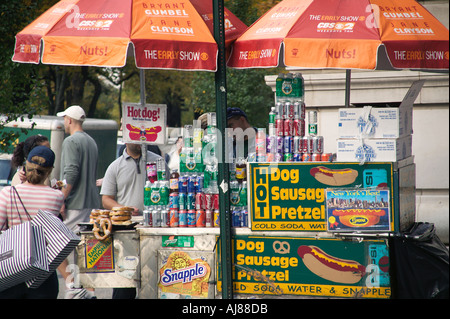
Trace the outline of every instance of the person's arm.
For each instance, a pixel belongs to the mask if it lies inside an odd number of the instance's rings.
[[[107,195],[102,195],[102,204],[105,209],[110,210],[114,207],[123,207],[126,205],[122,205],[117,202],[115,198],[115,196]],[[136,216],[139,215],[139,209],[136,207],[132,207],[134,210],[132,214],[132,215]]]
[[[79,178],[80,166],[80,157],[79,159],[80,152],[77,148],[76,142],[71,139],[66,139],[63,143],[62,151],[64,154],[64,163],[62,163],[62,167],[63,173],[61,180],[66,180],[66,187],[62,189],[63,194],[65,199],[67,199],[71,192],[73,187],[77,182]]]
[[[116,201],[115,196],[109,195],[102,195],[102,206],[106,209],[110,210],[114,207],[121,207],[124,205],[121,205]]]

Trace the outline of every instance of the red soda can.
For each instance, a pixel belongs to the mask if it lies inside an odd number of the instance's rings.
[[[295,109],[294,104],[290,102],[286,102],[284,106],[285,108],[285,119],[294,119],[295,115]]]
[[[303,153],[302,157],[302,161],[304,162],[308,162],[311,161],[311,154],[309,153]]]
[[[311,153],[310,154],[314,153],[314,140],[312,136],[309,136],[307,142],[307,153]]]
[[[321,161],[326,162],[331,162],[332,160],[332,153],[323,153],[321,156]]]
[[[205,227],[206,225],[206,215],[205,210],[196,210],[195,215],[196,223],[196,227]]]
[[[194,210],[188,210],[187,213],[187,227],[196,227],[196,211]]]
[[[303,119],[294,119],[293,125],[294,131],[294,136],[305,136],[305,120]]]
[[[219,207],[219,194],[213,194],[213,205],[212,209],[217,209],[218,211]]]
[[[309,139],[312,137],[308,136],[303,136],[300,142],[301,142],[300,149],[300,153],[308,153],[308,149]]]
[[[204,199],[205,197],[205,209],[214,209],[212,208],[213,206],[213,195],[208,193],[206,193]]]
[[[213,220],[214,216],[213,215],[213,211],[211,210],[205,210],[205,226],[208,227],[213,227]]]
[[[205,204],[205,194],[203,193],[196,193],[195,198],[195,209],[197,210],[202,209],[206,209]]]
[[[276,136],[282,137],[284,134],[284,120],[282,119],[277,119],[276,118],[275,123]]]
[[[323,146],[324,140],[323,136],[314,136],[313,139],[313,153],[317,153],[322,154],[323,152]]]
[[[321,161],[321,154],[319,153],[313,153],[311,157],[311,161],[318,162],[316,161]]]
[[[170,217],[169,226],[172,227],[179,227],[179,214],[178,209],[170,209],[169,211]]]
[[[186,227],[188,226],[187,217],[187,211],[185,210],[180,210],[178,211],[179,221],[179,227]]]
[[[292,119],[285,119],[284,122],[284,136],[293,136],[294,134],[294,120]]]

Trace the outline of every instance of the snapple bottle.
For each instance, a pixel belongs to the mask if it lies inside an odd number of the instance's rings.
[[[169,193],[178,193],[178,191],[179,173],[177,169],[173,169],[172,171],[171,169],[170,179]]]

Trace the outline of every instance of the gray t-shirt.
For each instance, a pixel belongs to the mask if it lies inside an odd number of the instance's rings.
[[[142,214],[144,207],[144,185],[147,180],[146,163],[141,157],[138,162],[129,155],[127,153],[125,149],[122,155],[109,165],[103,179],[100,195],[104,195],[115,196],[116,201],[121,205],[137,207]],[[147,162],[155,162],[163,157],[147,150]],[[169,177],[169,170],[166,163],[166,176]],[[138,171],[137,165],[139,165],[139,169]]]
[[[98,149],[95,140],[85,132],[78,131],[64,139],[62,146],[61,163],[61,180],[66,180],[67,184],[73,185],[72,191],[66,200],[66,209],[71,210],[75,210],[100,208],[100,199],[96,182],[98,155]]]

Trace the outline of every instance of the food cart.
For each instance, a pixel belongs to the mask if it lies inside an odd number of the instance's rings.
[[[390,238],[410,228],[415,223],[415,169],[414,158],[406,148],[400,153],[394,148],[383,149],[385,161],[376,161],[373,155],[348,161],[339,161],[328,155],[326,161],[257,161],[258,154],[250,155],[245,168],[245,179],[239,180],[239,187],[230,189],[232,229],[232,270],[233,292],[237,298],[314,297],[337,298],[392,298],[391,260],[389,242]],[[170,192],[174,186],[178,195],[171,194],[164,202],[164,191],[147,184],[146,209],[142,217],[134,218],[129,226],[113,226],[112,235],[102,241],[95,238],[89,225],[81,232],[82,241],[77,250],[80,281],[84,287],[104,288],[137,287],[139,298],[219,298],[222,287],[220,256],[220,236],[217,186],[214,171],[206,167],[216,163],[206,156],[214,152],[214,147],[205,147],[204,141],[214,133],[214,115],[208,117],[208,128],[202,137],[202,129],[188,126],[184,130],[184,146],[181,154],[180,175],[176,184],[170,182]],[[414,84],[404,99],[402,109],[413,103],[423,82]],[[242,171],[232,168],[232,181],[242,178]],[[402,117],[404,126],[410,130],[409,120]],[[157,173],[154,169],[151,173],[154,182],[158,181]]]

